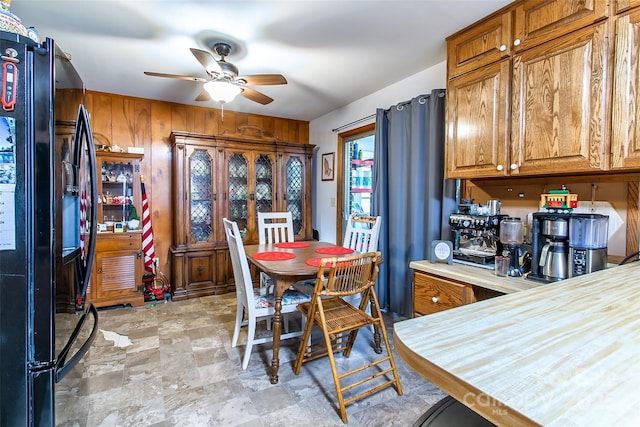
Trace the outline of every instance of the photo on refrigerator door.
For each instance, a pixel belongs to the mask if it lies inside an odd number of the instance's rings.
[[[0,116],[0,184],[15,184],[16,180],[15,146],[16,137],[15,130],[15,119],[11,117]]]

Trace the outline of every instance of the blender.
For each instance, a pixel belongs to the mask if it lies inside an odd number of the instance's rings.
[[[570,264],[569,273],[569,277],[577,276],[604,269],[607,263],[608,221],[609,217],[607,215],[595,214],[571,214],[569,221],[569,258]]]
[[[524,241],[524,225],[520,218],[514,217],[507,217],[500,222],[500,241],[502,244],[504,249],[503,256],[509,254],[510,258],[510,265],[507,275],[513,277],[519,277],[523,275],[519,265],[519,249]]]

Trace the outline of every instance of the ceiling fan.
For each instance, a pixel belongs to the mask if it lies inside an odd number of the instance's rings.
[[[214,43],[213,50],[221,57],[217,61],[212,54],[206,51],[194,48],[189,49],[195,57],[205,69],[209,77],[207,78],[151,72],[144,72],[145,75],[178,79],[199,82],[203,82],[203,90],[194,100],[199,101],[207,101],[214,100],[222,104],[232,101],[238,94],[252,101],[265,105],[273,101],[270,97],[247,86],[251,85],[276,85],[287,84],[285,77],[280,74],[261,74],[238,76],[238,68],[231,63],[226,61],[225,57],[231,53],[231,46],[225,42]]]

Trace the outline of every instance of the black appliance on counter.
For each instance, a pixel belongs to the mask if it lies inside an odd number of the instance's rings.
[[[79,361],[87,351],[97,332],[97,310],[84,300],[94,255],[96,231],[96,195],[95,154],[87,113],[82,105],[86,93],[82,81],[65,54],[50,38],[40,43],[16,34],[0,31],[0,50],[2,70],[2,93],[0,118],[0,425],[22,426],[31,425],[55,425],[55,386]]]
[[[453,261],[482,267],[493,270],[496,253],[502,253],[502,246],[499,240],[500,226],[500,221],[508,216],[506,215],[480,215],[464,213],[452,213],[449,217],[449,224],[454,234],[454,242]]]
[[[525,277],[528,279],[544,283],[550,283],[568,278],[569,258],[568,254],[569,252],[568,242],[569,238],[569,219],[572,214],[564,213],[555,213],[535,212],[532,216],[532,227],[531,231],[532,247],[531,273]]]

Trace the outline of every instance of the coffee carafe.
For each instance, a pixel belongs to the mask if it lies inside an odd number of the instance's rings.
[[[526,278],[546,282],[552,282],[568,278],[568,255],[569,251],[568,244],[569,229],[568,224],[570,214],[534,213],[532,227],[532,269],[531,274]]]

